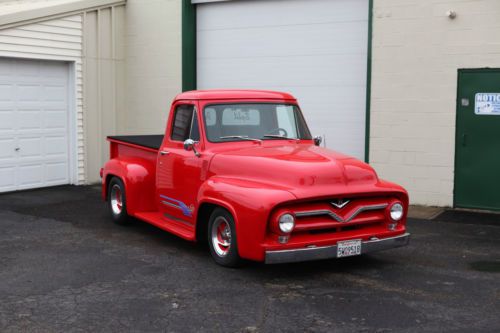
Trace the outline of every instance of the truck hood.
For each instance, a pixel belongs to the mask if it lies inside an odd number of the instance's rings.
[[[337,194],[357,193],[371,191],[388,191],[380,183],[374,170],[367,164],[356,159],[327,149],[308,144],[293,144],[291,145],[269,146],[262,145],[218,153],[214,156],[210,165],[211,174],[221,177],[236,178],[281,188],[290,192],[298,198],[325,196]]]

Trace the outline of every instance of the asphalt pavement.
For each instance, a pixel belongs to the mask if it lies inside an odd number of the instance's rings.
[[[412,237],[410,246],[358,257],[294,264],[272,265],[249,263],[238,269],[223,268],[214,263],[206,248],[183,240],[139,221],[125,227],[112,224],[97,187],[62,187],[5,194],[0,194],[0,332],[500,332],[500,220],[481,224],[481,213],[457,222],[447,215],[446,221],[411,219],[407,224]]]

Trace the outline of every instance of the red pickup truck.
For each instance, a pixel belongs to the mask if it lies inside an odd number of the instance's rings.
[[[351,157],[320,147],[321,139],[312,137],[295,98],[289,94],[269,91],[235,90],[188,91],[177,96],[172,104],[165,135],[123,136],[110,136],[110,159],[101,171],[103,199],[107,201],[112,218],[116,223],[125,224],[130,216],[145,221],[190,241],[207,241],[214,260],[220,265],[235,266],[243,259],[273,263],[282,263],[352,256],[407,245],[410,237],[405,228],[408,203],[408,193],[400,186],[380,179],[369,165]]]

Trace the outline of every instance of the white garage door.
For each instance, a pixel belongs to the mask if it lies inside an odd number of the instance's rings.
[[[197,84],[199,89],[216,88],[247,88],[280,90],[290,92],[298,98],[313,135],[326,135],[327,146],[359,158],[364,158],[365,134],[368,19],[369,0],[245,0],[235,1],[205,3],[197,4]]]
[[[69,182],[68,84],[69,78],[68,64],[60,62],[25,60],[17,60],[6,58],[0,58],[0,192],[64,184]]]

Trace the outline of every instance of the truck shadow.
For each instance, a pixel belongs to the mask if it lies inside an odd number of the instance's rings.
[[[130,225],[125,227],[116,226],[122,229],[121,232],[139,235],[151,245],[154,244],[164,249],[173,250],[181,257],[190,257],[194,265],[199,265],[204,267],[211,266],[215,269],[225,270],[238,275],[241,273],[264,277],[294,277],[298,278],[303,277],[310,277],[316,274],[329,273],[341,273],[358,271],[381,270],[396,266],[403,262],[403,259],[399,260],[389,253],[393,251],[384,251],[384,255],[369,254],[338,259],[330,259],[304,262],[280,264],[267,264],[244,260],[239,268],[228,268],[219,266],[212,260],[207,243],[194,243],[187,241],[140,220],[134,219]]]
[[[384,252],[384,255],[366,255],[350,257],[339,259],[330,259],[304,262],[281,264],[267,264],[245,260],[239,268],[228,268],[219,266],[212,260],[207,244],[189,242],[178,237],[139,220],[135,220],[129,226],[122,228],[124,233],[140,235],[149,245],[157,246],[165,250],[172,251],[181,258],[187,259],[200,269],[211,271],[218,271],[222,274],[227,273],[233,275],[245,275],[251,279],[263,280],[278,278],[296,279],[309,278],[327,273],[347,273],[382,270],[397,267],[404,259],[399,260],[393,256],[387,256],[391,251]]]
[[[288,277],[292,276],[299,277],[311,277],[311,275],[323,273],[343,273],[364,270],[381,270],[391,266],[397,265],[397,262],[377,257],[373,255],[364,255],[339,259],[331,259],[294,263],[266,265],[267,264],[252,262],[246,262],[242,268],[250,273],[257,274],[268,274],[274,276],[279,276]]]

